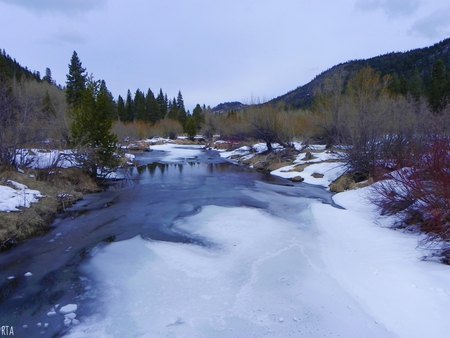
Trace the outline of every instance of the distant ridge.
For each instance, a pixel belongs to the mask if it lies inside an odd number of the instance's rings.
[[[429,47],[415,49],[405,52],[393,52],[367,59],[353,60],[338,64],[316,76],[312,81],[267,102],[264,104],[272,104],[276,105],[281,104],[294,109],[309,108],[313,102],[315,91],[323,86],[325,80],[337,74],[342,75],[344,79],[348,79],[351,74],[360,70],[366,67],[370,67],[376,71],[380,72],[382,76],[388,74],[395,76],[400,81],[409,81],[417,69],[425,87],[430,82],[432,69],[435,60],[439,58],[443,61],[446,67],[450,67],[450,38],[446,39]],[[213,112],[222,113],[232,111],[237,111],[248,106],[238,102],[222,103],[213,108]]]
[[[272,100],[267,103],[274,104],[283,104],[292,108],[310,108],[313,99],[315,91],[322,86],[327,78],[339,73],[347,78],[354,72],[358,71],[365,67],[370,67],[384,75],[388,74],[395,75],[401,80],[409,80],[412,76],[416,67],[425,85],[430,81],[432,68],[435,60],[439,57],[448,68],[450,65],[450,37],[429,47],[421,48],[405,52],[394,52],[364,60],[354,60],[339,64],[324,72],[315,77],[312,81]]]
[[[240,110],[243,109],[248,106],[240,102],[235,101],[233,102],[229,102],[221,103],[213,108],[212,107],[212,112],[215,113],[220,114],[227,113]]]

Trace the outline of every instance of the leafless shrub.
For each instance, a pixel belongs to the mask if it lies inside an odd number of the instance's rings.
[[[435,137],[428,142],[422,152],[414,155],[414,166],[404,168],[387,175],[388,179],[379,182],[373,186],[372,202],[379,207],[382,214],[397,215],[400,221],[396,226],[420,229],[427,234],[427,241],[433,241],[437,239],[450,241],[450,137]]]

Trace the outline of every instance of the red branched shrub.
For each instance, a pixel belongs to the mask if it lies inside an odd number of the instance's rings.
[[[446,241],[450,241],[450,137],[437,137],[430,141],[421,153],[414,156],[415,161],[413,166],[396,171],[387,175],[387,179],[379,182],[373,186],[372,200],[380,209],[383,214],[397,215],[400,219],[400,223],[395,226],[414,227],[425,232],[428,240],[442,239]]]

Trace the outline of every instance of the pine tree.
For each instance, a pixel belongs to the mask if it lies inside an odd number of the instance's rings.
[[[133,122],[135,117],[134,110],[134,105],[131,94],[130,90],[128,88],[127,95],[125,105],[125,109],[126,113],[124,122]]]
[[[118,117],[121,121],[125,121],[126,117],[125,103],[122,97],[119,94],[117,102],[117,111]]]
[[[46,68],[46,74],[43,78],[43,81],[45,81],[49,83],[50,84],[54,83],[53,82],[52,75],[50,68]]]
[[[167,114],[167,118],[174,120],[177,120],[178,118],[178,114],[177,103],[175,98],[172,98],[174,99],[170,102],[169,103],[168,110],[169,110]]]
[[[188,115],[184,108],[180,108],[182,109],[177,109],[177,118],[176,118],[180,123],[183,127],[184,129],[187,119],[188,119]]]
[[[409,82],[408,87],[408,92],[410,93],[414,100],[419,101],[421,96],[422,96],[422,80],[420,76],[419,69],[415,68],[412,76]]]
[[[160,115],[160,119],[164,119],[166,116],[168,112],[168,104],[167,95],[164,94],[161,88],[160,91],[157,97],[157,101],[159,105]]]
[[[184,101],[182,96],[181,91],[179,91],[177,97],[176,101],[176,105],[178,109],[182,109],[185,110]]]
[[[197,104],[193,111],[193,117],[194,117],[196,121],[197,127],[200,127],[205,121],[205,114],[204,116],[203,110],[199,104]]]
[[[113,122],[110,111],[111,105],[109,93],[103,85],[101,81],[94,81],[91,77],[87,82],[77,106],[74,111],[74,120],[71,127],[73,142],[79,149],[79,155],[77,158],[84,168],[91,176],[95,178],[99,176],[103,177],[118,165],[118,161],[114,155],[116,148],[117,140],[117,136],[110,131]]]
[[[137,89],[135,93],[134,100],[134,110],[136,113],[136,120],[143,121],[147,121],[146,106],[145,97],[143,93],[138,89]]]
[[[187,119],[185,125],[185,132],[188,134],[189,138],[193,139],[196,135],[197,131],[197,125],[195,117],[191,116],[188,118]]]
[[[158,102],[154,96],[153,92],[149,88],[147,92],[147,94],[145,98],[146,109],[147,119],[149,122],[154,123],[158,121],[161,117],[160,108]]]
[[[74,50],[69,67],[69,74],[67,74],[66,89],[66,97],[68,104],[73,107],[77,107],[80,103],[83,92],[86,86],[87,76],[86,69],[82,67],[82,64],[76,52]]]
[[[445,65],[441,59],[437,59],[433,66],[431,83],[428,95],[429,104],[431,109],[434,113],[440,113],[444,109],[447,104],[448,100],[446,93],[447,89],[446,88],[447,80],[445,74]]]

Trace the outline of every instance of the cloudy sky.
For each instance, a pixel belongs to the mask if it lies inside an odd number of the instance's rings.
[[[192,110],[196,103],[213,106],[225,101],[258,102],[270,100],[310,81],[318,74],[339,63],[355,59],[367,58],[395,51],[404,51],[428,46],[450,37],[450,1],[444,0],[203,0],[0,0],[0,47],[21,64],[44,75],[46,67],[51,68],[53,79],[64,86],[72,52],[76,50],[84,67],[98,79],[104,79],[113,95],[125,97],[128,89],[133,92],[138,88],[145,92],[150,88],[157,94],[160,88],[172,98],[181,90],[187,109]]]

